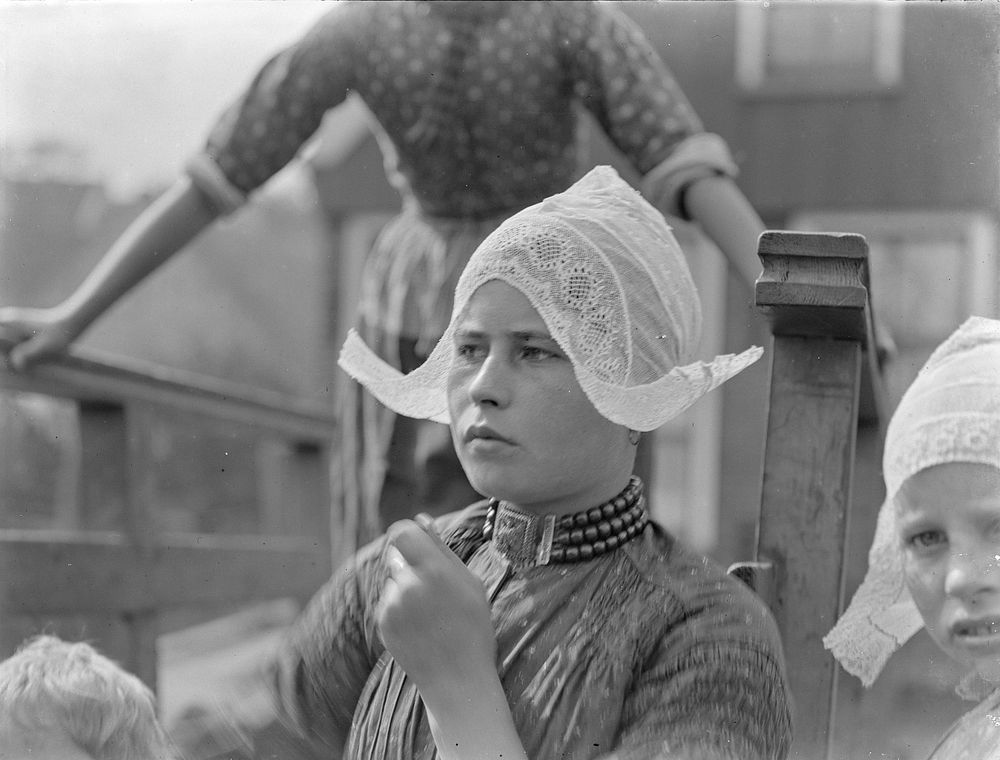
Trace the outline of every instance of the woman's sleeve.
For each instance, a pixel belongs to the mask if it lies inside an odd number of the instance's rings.
[[[297,621],[279,654],[275,679],[277,705],[282,722],[296,734],[308,739],[326,757],[339,758],[346,741],[355,708],[367,680],[383,650],[377,631],[374,616],[379,590],[385,574],[381,561],[381,539],[363,549],[316,594]]]
[[[366,32],[365,3],[338,3],[297,42],[271,58],[257,73],[248,88],[220,117],[211,131],[204,148],[187,163],[187,173],[221,213],[228,213],[242,204],[250,192],[258,188],[288,163],[319,127],[326,112],[343,101],[355,83],[354,63]]]
[[[780,643],[773,620],[756,598],[741,606],[733,606],[733,595],[717,594],[716,601],[684,619],[661,639],[626,700],[618,746],[608,759],[619,760],[777,760],[787,756],[791,739],[791,720]]]
[[[614,145],[619,148],[643,176],[642,194],[665,213],[683,217],[682,194],[687,185],[699,178],[711,175],[736,176],[738,169],[724,140],[717,135],[705,132],[702,123],[670,71],[634,22],[616,10],[599,3],[569,3],[563,5],[563,46],[570,63],[576,95],[597,120]]]

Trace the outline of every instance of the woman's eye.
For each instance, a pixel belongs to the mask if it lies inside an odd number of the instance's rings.
[[[477,344],[465,343],[461,344],[457,344],[455,349],[457,357],[468,360],[474,360],[481,357],[484,353],[483,347]]]
[[[559,356],[556,351],[545,347],[528,345],[521,348],[521,358],[530,361],[541,361]]]
[[[551,353],[538,347],[530,346],[526,346],[521,349],[522,357],[531,360],[543,359],[552,355]]]

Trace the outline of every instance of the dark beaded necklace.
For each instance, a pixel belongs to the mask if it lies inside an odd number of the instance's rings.
[[[642,531],[648,522],[642,481],[633,475],[628,485],[619,495],[601,505],[570,515],[557,516],[551,515],[539,516],[524,512],[496,499],[490,499],[483,529],[484,538],[492,542],[514,565],[525,566],[584,561],[604,554],[628,542]]]

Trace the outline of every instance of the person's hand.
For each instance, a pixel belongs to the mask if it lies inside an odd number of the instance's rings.
[[[416,685],[426,703],[461,698],[466,685],[474,685],[481,672],[495,673],[496,641],[484,585],[437,536],[429,518],[422,515],[417,518],[422,525],[410,520],[399,521],[389,528],[383,557],[388,573],[376,613],[379,632],[387,649]]]
[[[15,369],[23,370],[45,358],[64,353],[77,335],[71,324],[56,308],[41,309],[37,308],[7,307],[0,309],[0,338],[16,343],[9,351],[8,360]],[[4,350],[4,344],[0,343],[0,350]]]

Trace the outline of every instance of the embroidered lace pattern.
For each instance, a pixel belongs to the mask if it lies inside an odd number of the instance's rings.
[[[738,355],[722,355],[709,362],[691,362],[701,333],[700,301],[680,247],[662,216],[609,167],[597,167],[566,191],[512,216],[482,243],[471,258],[458,283],[451,323],[425,364],[405,377],[377,358],[355,333],[347,337],[339,364],[390,409],[408,416],[448,422],[445,386],[453,349],[452,335],[474,292],[485,282],[501,279],[524,293],[545,322],[554,338],[569,357],[580,385],[598,411],[610,420],[637,430],[652,430],[671,419],[712,389],[759,358],[762,349],[754,347]]]

